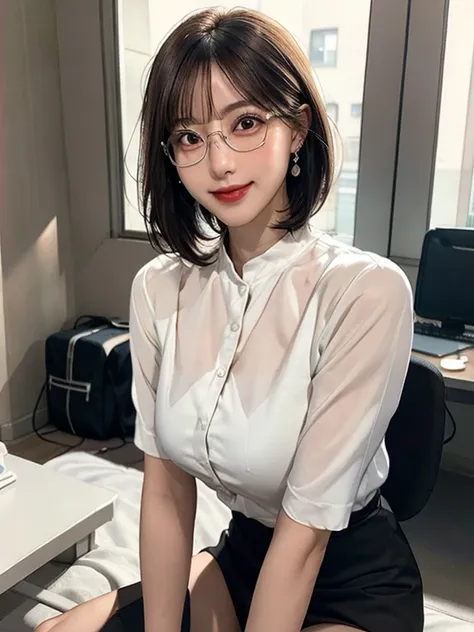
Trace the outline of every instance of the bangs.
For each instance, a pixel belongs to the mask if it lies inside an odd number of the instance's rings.
[[[201,97],[200,110],[205,115],[205,120],[209,120],[216,114],[212,96],[212,86],[211,81],[212,59],[199,59],[195,54],[187,56],[179,67],[176,78],[171,87],[166,104],[165,121],[166,130],[170,132],[179,123],[187,126],[195,120],[194,105],[196,97],[196,87],[199,82],[201,86]]]
[[[276,64],[274,69],[257,45],[253,48],[241,38],[232,38],[233,32],[223,34],[217,31],[205,38],[201,38],[187,48],[175,70],[175,78],[173,82],[168,82],[168,93],[164,99],[165,107],[163,125],[163,134],[170,134],[177,124],[204,123],[219,117],[213,102],[212,89],[212,70],[213,64],[219,68],[242,99],[262,109],[287,117],[294,115],[301,104],[299,97],[301,93],[290,74],[286,75]],[[200,88],[200,109],[205,119],[197,121],[193,106],[196,102],[196,91],[198,83]]]

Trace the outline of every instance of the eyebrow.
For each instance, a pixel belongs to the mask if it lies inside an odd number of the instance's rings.
[[[218,118],[221,119],[228,115],[230,113],[234,111],[243,107],[254,106],[256,105],[246,99],[242,99],[228,105],[222,109],[220,113],[218,113]],[[175,126],[187,126],[189,125],[198,124],[197,120],[191,117],[186,118],[180,118],[175,121]]]

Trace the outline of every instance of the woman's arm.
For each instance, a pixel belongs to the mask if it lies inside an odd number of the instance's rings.
[[[185,597],[189,574],[192,550],[192,538],[196,504],[196,491],[195,480],[168,459],[165,449],[156,435],[155,425],[156,407],[156,394],[160,378],[162,349],[155,323],[155,297],[160,291],[163,275],[158,258],[138,272],[132,285],[130,311],[131,352],[133,371],[132,395],[136,410],[135,443],[145,454],[144,480],[142,492],[140,527],[140,559],[144,604],[146,632],[180,632]]]
[[[140,560],[146,632],[180,632],[185,597],[188,584],[192,551],[194,520],[196,507],[196,487],[194,478],[180,469],[173,462],[145,455],[144,481],[142,495],[140,526]]]
[[[399,402],[410,358],[413,328],[412,295],[407,279],[394,264],[387,262],[363,269],[352,282],[327,319],[323,332],[316,343],[321,355],[312,382],[307,415],[299,440],[274,534],[260,574],[245,632],[299,632],[331,532],[346,529],[365,472],[382,444],[387,428]]]
[[[300,632],[314,586],[324,555],[330,535],[329,531],[315,529],[296,523],[281,510],[275,529],[273,537],[258,579],[245,632],[260,632],[268,630],[275,632]]]

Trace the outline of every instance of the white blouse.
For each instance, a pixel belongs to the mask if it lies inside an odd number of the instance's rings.
[[[292,235],[288,234],[267,251],[244,265],[242,279],[237,274],[223,246],[216,263],[208,267],[190,266],[175,256],[159,255],[140,270],[132,285],[130,322],[133,370],[133,397],[137,411],[135,444],[147,454],[171,460],[212,488],[229,508],[273,527],[281,507],[296,522],[321,529],[342,530],[348,525],[351,512],[363,508],[387,478],[389,463],[383,435],[398,405],[410,357],[413,329],[412,294],[406,275],[390,260],[343,244],[322,233],[306,227]]]

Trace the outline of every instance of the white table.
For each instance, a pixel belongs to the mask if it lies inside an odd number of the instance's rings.
[[[0,490],[0,595],[10,589],[46,603],[39,595],[42,591],[22,580],[49,561],[67,553],[70,561],[91,549],[95,530],[113,517],[113,505],[115,494],[107,490],[58,473],[51,469],[12,455],[6,455],[5,466],[16,474],[17,480],[12,484]]]

